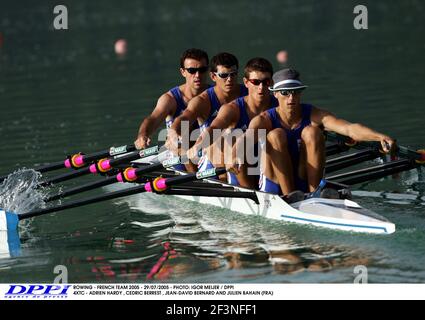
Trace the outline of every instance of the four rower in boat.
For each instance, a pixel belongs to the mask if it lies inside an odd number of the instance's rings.
[[[229,53],[224,52],[218,54],[211,59],[210,68],[210,76],[213,82],[215,82],[215,86],[208,89],[197,96],[189,102],[188,106],[180,116],[176,118],[168,133],[166,145],[168,149],[175,153],[179,152],[179,139],[183,132],[183,125],[190,127],[197,121],[199,125],[201,134],[207,128],[208,128],[216,117],[221,106],[232,101],[237,98],[247,95],[247,90],[245,86],[238,83],[238,73],[239,63],[236,57]],[[196,166],[190,163],[185,167],[189,171],[196,171]],[[189,147],[185,145],[186,150],[181,150],[185,153]]]
[[[278,100],[279,106],[265,111],[251,121],[249,127],[258,133],[259,129],[265,129],[267,133],[266,141],[263,141],[261,164],[261,174],[259,186],[260,190],[271,193],[287,195],[296,190],[300,190],[304,192],[313,192],[318,186],[324,174],[325,154],[325,144],[323,130],[332,131],[349,137],[356,141],[379,141],[384,151],[388,153],[395,143],[393,139],[386,135],[375,131],[363,125],[338,118],[329,111],[307,104],[301,103],[301,93],[307,87],[302,83],[298,71],[291,69],[285,69],[275,73],[273,77],[274,85],[270,89]],[[239,138],[234,146],[234,157],[228,170],[238,173],[244,160],[243,155],[237,154],[236,150],[244,143],[245,135]],[[254,134],[254,141],[258,142],[258,134]]]
[[[206,83],[209,60],[207,53],[202,50],[193,48],[184,51],[180,59],[180,73],[185,79],[185,83],[179,86],[174,87],[162,95],[158,100],[156,106],[150,115],[144,119],[139,129],[138,135],[134,145],[139,149],[149,146],[151,140],[151,136],[165,120],[167,129],[172,126],[174,119],[181,115],[186,108],[190,100],[208,88],[207,81]]]
[[[248,127],[251,120],[265,110],[276,107],[278,103],[276,98],[270,94],[268,87],[272,84],[273,69],[271,63],[267,60],[263,58],[253,58],[245,65],[243,81],[248,90],[248,95],[244,97],[240,97],[222,106],[219,111],[216,118],[212,122],[210,126],[205,129],[196,143],[188,152],[188,157],[195,160],[200,149],[204,148],[203,155],[198,164],[198,170],[203,171],[215,167],[224,167],[226,159],[226,155],[230,155],[232,150],[232,136],[237,137],[237,134],[241,135]],[[227,182],[234,185],[238,185],[251,188],[256,188],[258,184],[258,175],[248,175],[248,164],[246,160],[237,176],[232,173],[227,173]],[[214,130],[220,130],[221,135],[214,134]],[[258,165],[255,163],[250,163],[250,165]]]

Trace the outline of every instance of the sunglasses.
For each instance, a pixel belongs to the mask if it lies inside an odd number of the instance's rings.
[[[204,67],[195,68],[191,67],[187,68],[183,68],[189,73],[192,74],[196,74],[197,72],[202,73],[206,73],[204,72],[208,71],[208,66],[202,66]]]
[[[303,90],[297,89],[299,90],[283,90],[279,91],[281,95],[286,96],[292,95],[296,95],[300,93]]]
[[[258,86],[262,83],[265,86],[270,86],[272,81],[272,80],[268,78],[266,79],[261,80],[257,79],[248,79],[248,81],[252,84],[256,86]]]
[[[233,72],[223,73],[214,72],[214,74],[223,79],[227,79],[229,76],[233,77],[237,75],[238,73],[238,71],[231,71]]]

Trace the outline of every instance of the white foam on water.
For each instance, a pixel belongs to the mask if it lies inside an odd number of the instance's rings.
[[[37,185],[40,183],[41,174],[31,169],[19,169],[8,176],[0,186],[0,208],[10,212],[21,213],[27,212],[44,206],[43,197],[47,196],[47,189],[41,188],[37,189]]]

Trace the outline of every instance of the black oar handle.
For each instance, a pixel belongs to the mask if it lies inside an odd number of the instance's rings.
[[[137,150],[129,153],[121,157],[113,159],[105,159],[101,160],[94,164],[88,167],[81,168],[71,172],[67,172],[63,174],[59,175],[40,183],[38,187],[42,187],[53,184],[70,180],[90,173],[97,174],[97,173],[104,174],[108,173],[115,167],[120,164],[125,163],[141,158],[158,153],[159,148],[160,147],[156,146],[154,147],[142,150]]]
[[[75,154],[71,156],[68,156],[64,163],[64,167],[77,169],[82,167],[92,162],[100,159],[106,157],[111,157],[130,152],[136,150],[135,144],[131,145],[125,145],[118,147],[112,147],[107,150],[97,152],[87,155],[80,153]]]
[[[147,167],[141,168],[134,168],[130,167],[124,170],[117,175],[117,181],[122,182],[133,182],[140,178],[145,174],[164,168],[169,168],[173,167],[177,165],[186,163],[189,159],[185,156],[178,156],[156,163],[152,164]]]
[[[153,147],[141,150],[136,150],[125,155],[117,158],[111,159],[100,159],[97,163],[90,166],[90,172],[95,173],[104,173],[110,170],[114,167],[120,164],[127,163],[138,159],[157,154],[159,150],[159,146]]]

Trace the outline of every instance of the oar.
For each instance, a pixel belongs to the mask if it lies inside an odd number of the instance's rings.
[[[226,172],[226,168],[213,168],[201,172],[188,174],[170,178],[164,178],[158,177],[152,181],[128,189],[116,191],[79,200],[56,206],[48,208],[31,211],[26,213],[18,214],[11,212],[7,212],[0,209],[0,231],[6,231],[9,233],[17,233],[19,221],[30,218],[54,212],[62,211],[67,209],[74,208],[103,201],[146,192],[152,192],[161,193],[173,186],[189,182],[217,176]]]
[[[381,143],[374,141],[355,141],[348,137],[332,132],[325,132],[328,140],[336,141],[336,145],[337,144],[345,145],[351,148],[361,149],[370,148],[376,150],[382,154],[386,154],[382,150]],[[409,159],[414,161],[420,165],[425,163],[425,150],[423,149],[416,151],[406,147],[397,145],[391,154],[392,156],[396,155],[400,157]]]
[[[40,183],[39,186],[42,187],[57,183],[66,181],[85,175],[92,173],[93,174],[101,173],[101,174],[110,172],[113,168],[124,163],[128,163],[132,161],[150,156],[158,153],[159,149],[158,145],[146,149],[133,151],[122,156],[113,159],[109,158],[101,159],[96,163],[86,167],[70,172],[65,173],[51,178]]]
[[[77,169],[89,164],[94,161],[106,157],[110,157],[115,156],[126,153],[136,150],[136,147],[133,145],[125,145],[118,147],[111,147],[108,149],[90,154],[86,155],[80,152],[73,155],[69,156],[63,161],[56,162],[41,166],[34,167],[33,170],[37,171],[41,173],[52,171],[65,168],[72,168]],[[0,177],[0,183],[9,176],[8,175],[4,175]]]
[[[147,174],[164,168],[169,168],[174,166],[178,164],[182,164],[188,159],[185,157],[173,157],[173,158],[160,162],[152,164],[146,166],[141,168],[137,168],[129,167],[123,170],[118,174],[104,179],[99,181],[91,182],[87,183],[83,185],[59,192],[58,194],[48,197],[44,199],[45,202],[49,202],[55,200],[87,191],[106,186],[114,183],[121,182],[137,182]]]

